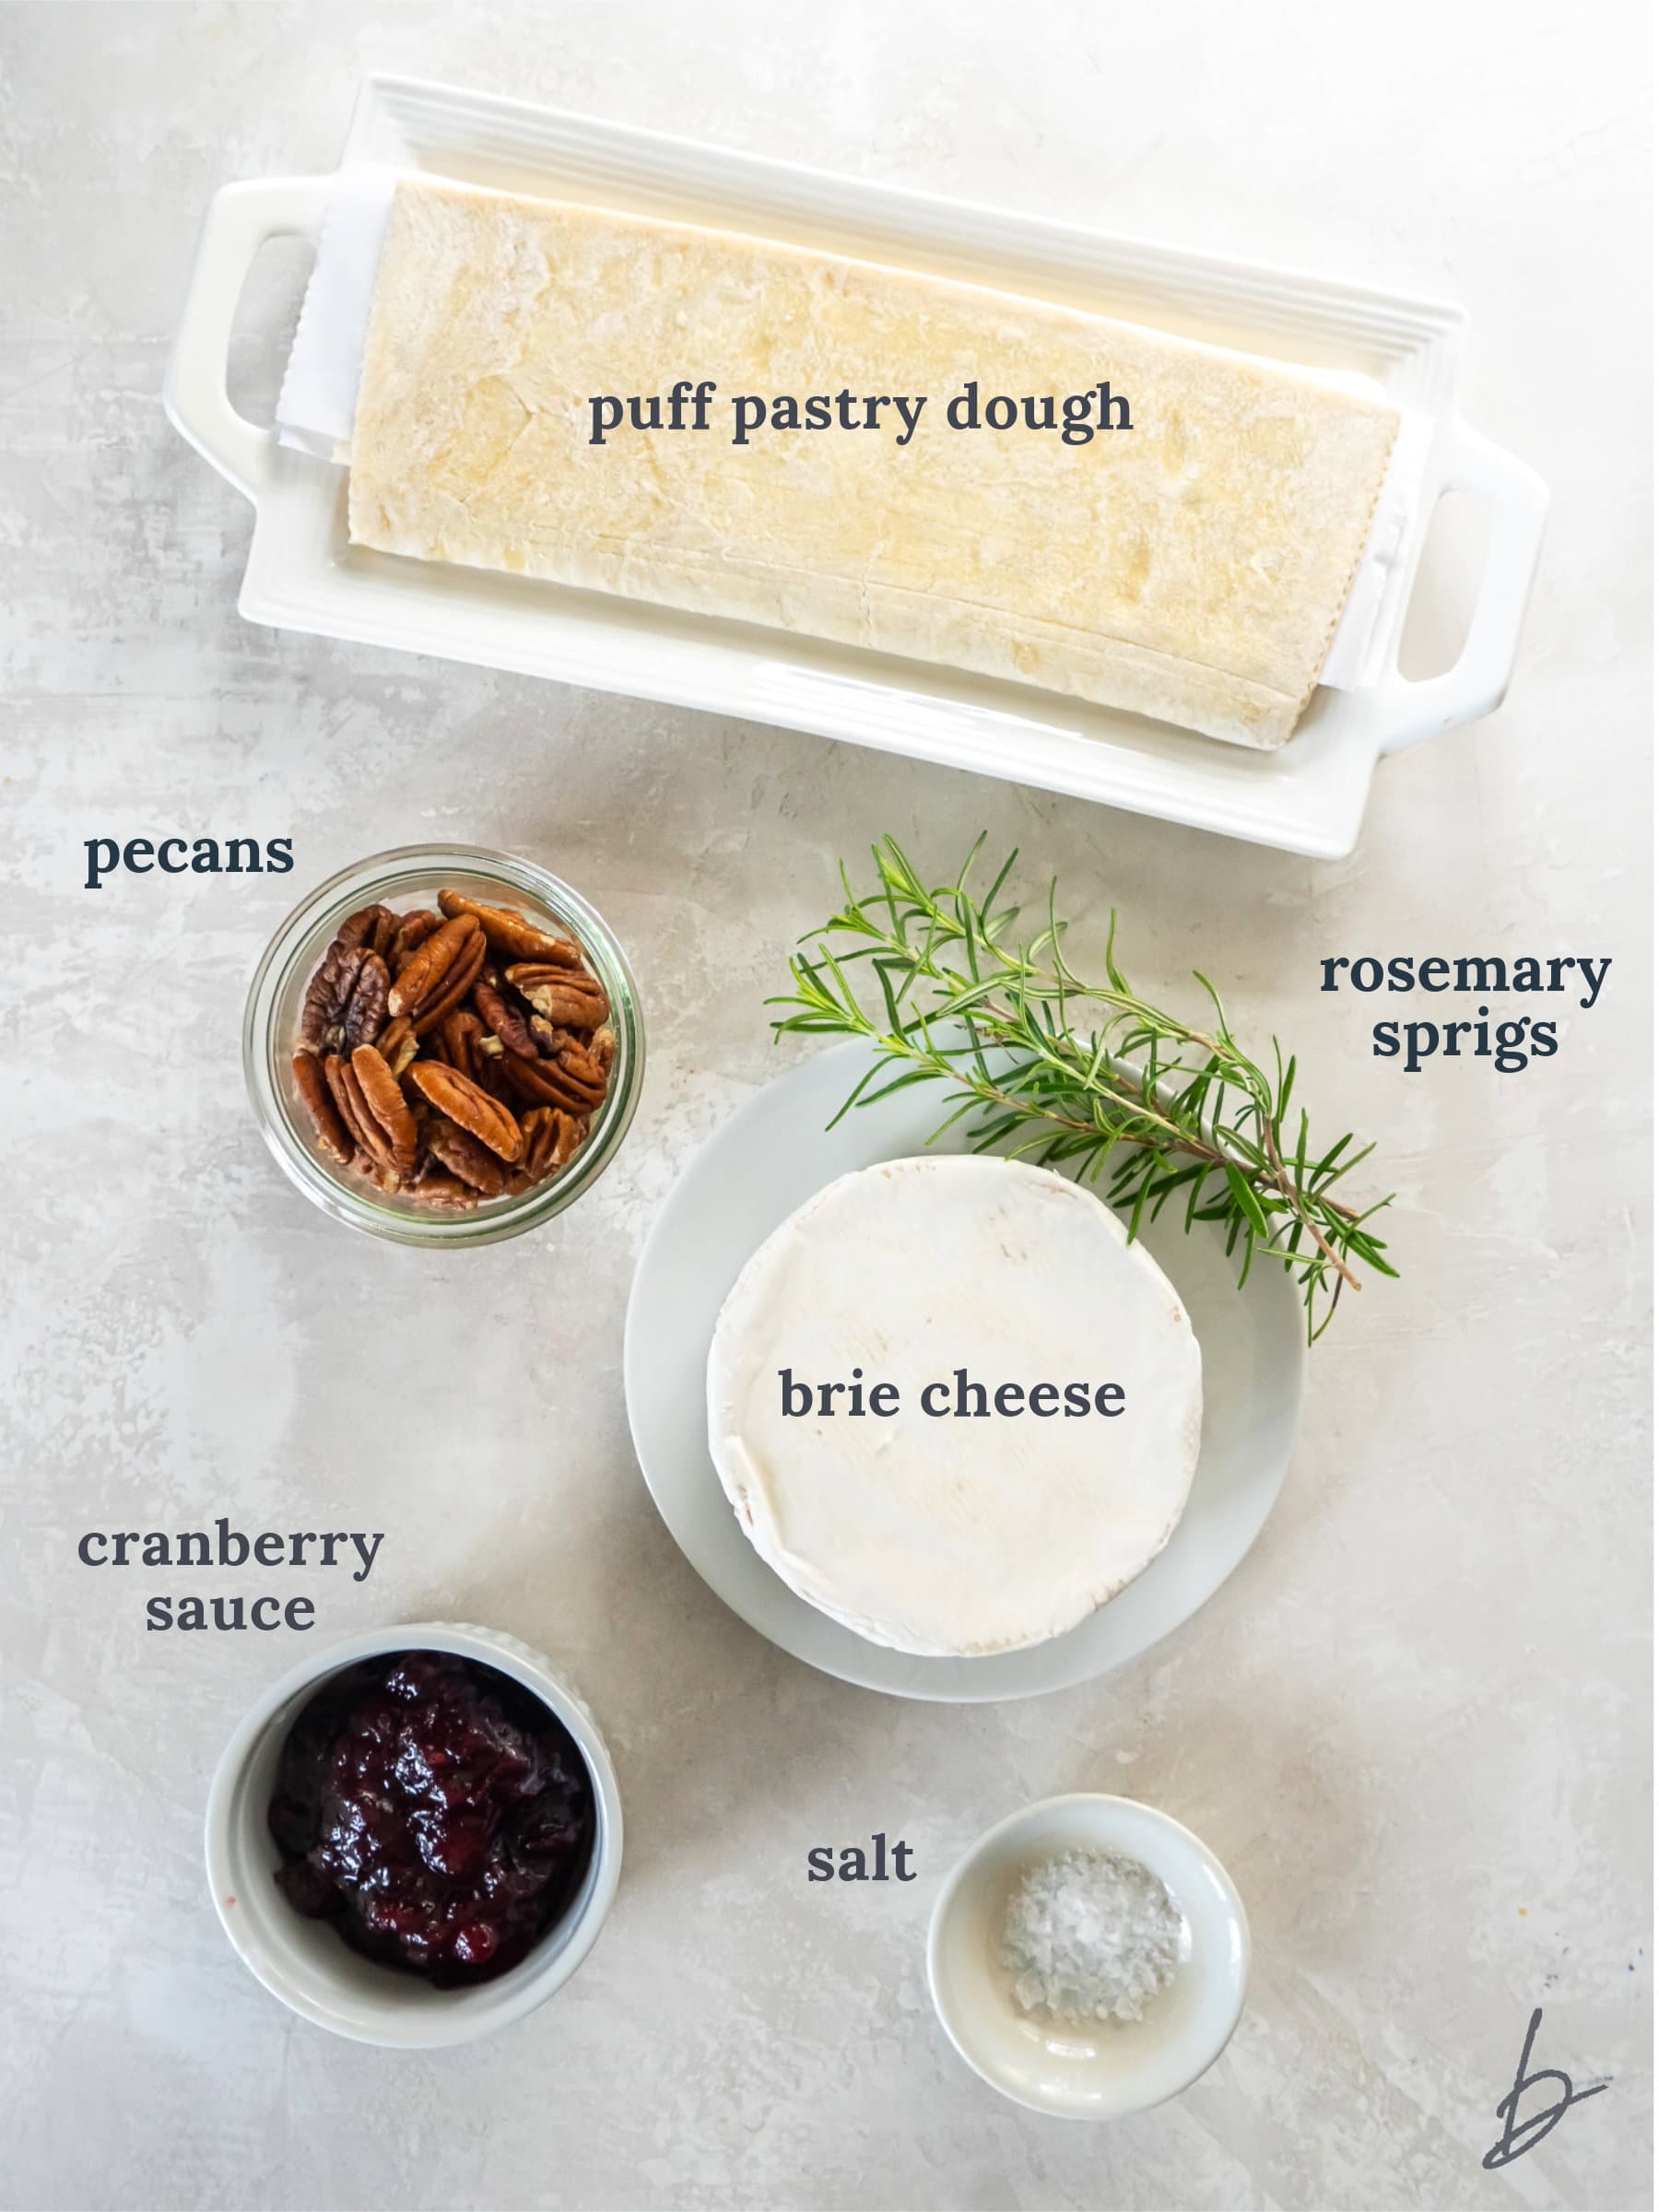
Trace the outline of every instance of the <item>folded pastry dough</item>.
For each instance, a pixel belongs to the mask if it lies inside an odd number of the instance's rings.
[[[1309,700],[1361,553],[1399,420],[1394,409],[1249,359],[1054,305],[798,247],[612,212],[421,181],[396,187],[376,281],[350,453],[349,528],[353,543],[408,556],[521,573],[1030,684],[1261,747],[1284,743]],[[1131,402],[1134,426],[1068,446],[1052,430],[949,429],[945,406],[971,377],[985,396],[1084,393],[1103,379]],[[918,430],[901,448],[892,408],[882,430],[761,430],[742,449],[730,442],[730,396],[838,391],[929,395]],[[664,394],[682,376],[719,386],[707,430],[616,431],[602,447],[590,442],[592,395]]]

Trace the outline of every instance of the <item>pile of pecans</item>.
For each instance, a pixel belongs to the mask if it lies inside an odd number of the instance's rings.
[[[429,1206],[457,1209],[530,1188],[563,1168],[578,1153],[606,1092],[617,1047],[605,990],[588,969],[579,944],[541,928],[520,911],[489,906],[446,888],[438,908],[399,914],[378,903],[348,917],[306,987],[292,1071],[323,1153],[334,1163]]]

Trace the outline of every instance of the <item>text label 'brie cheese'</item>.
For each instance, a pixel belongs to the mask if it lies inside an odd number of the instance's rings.
[[[1119,1383],[1053,1382],[983,1384],[971,1378],[966,1368],[957,1368],[949,1380],[932,1380],[920,1389],[917,1401],[924,1415],[935,1418],[1016,1418],[1029,1411],[1040,1418],[1119,1417],[1126,1410],[1125,1393]],[[904,1401],[899,1385],[888,1381],[866,1382],[862,1367],[853,1368],[851,1380],[810,1384],[786,1367],[778,1370],[781,1390],[780,1414],[784,1418],[830,1418],[834,1416],[894,1418]],[[844,1406],[837,1403],[838,1394],[845,1397]]]

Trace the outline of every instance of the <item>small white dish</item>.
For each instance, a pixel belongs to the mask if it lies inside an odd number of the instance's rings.
[[[749,1100],[692,1159],[657,1217],[641,1253],[629,1301],[624,1351],[625,1391],[636,1453],[658,1510],[688,1561],[731,1609],[784,1651],[841,1679],[902,1697],[968,1702],[1020,1698],[1073,1686],[1124,1664],[1181,1625],[1218,1589],[1253,1544],[1280,1489],[1294,1441],[1305,1358],[1304,1317],[1296,1287],[1281,1269],[1258,1263],[1242,1291],[1217,1224],[1184,1232],[1173,1212],[1145,1230],[1145,1242],[1185,1304],[1203,1354],[1205,1408],[1200,1455],[1186,1509],[1169,1544],[1135,1581],[1067,1633],[1025,1649],[980,1657],[921,1656],[875,1643],[798,1596],[763,1560],[741,1530],[707,1450],[706,1361],[720,1308],[748,1257],[792,1212],[839,1174],[924,1151],[946,1110],[934,1086],[905,1088],[827,1126],[868,1063],[868,1049],[856,1040],[815,1055]],[[966,1149],[961,1124],[935,1150]]]
[[[985,2081],[1021,2106],[1057,2117],[1101,2120],[1124,2117],[1178,2095],[1206,2072],[1224,2050],[1241,2015],[1252,1957],[1247,1919],[1236,1888],[1212,1851],[1180,1823],[1147,1805],[1110,1795],[1080,1794],[1041,1801],[1001,1822],[980,1838],[948,1877],[931,1914],[927,1956],[929,1988],[940,2020],[959,2055]],[[1169,1987],[1149,2002],[1140,2021],[1067,2023],[1022,2008],[1001,1955],[1004,1918],[1014,1888],[1032,1865],[1074,1847],[1109,1853],[1139,1862],[1164,1882],[1184,1921],[1180,1964]]]
[[[320,1648],[272,1686],[241,1722],[227,1746],[210,1787],[206,1823],[206,1861],[215,1908],[237,1954],[266,1989],[305,2019],[347,2039],[385,2047],[427,2049],[473,2041],[538,2007],[574,1973],[595,1942],[618,1887],[623,1839],[620,1798],[607,1747],[585,1702],[547,1658],[506,1634],[466,1625],[426,1622],[372,1630]],[[381,1653],[422,1650],[457,1653],[512,1677],[547,1706],[573,1737],[587,1766],[595,1799],[595,1845],[581,1887],[566,1910],[522,1962],[495,1980],[461,1989],[440,1989],[355,1953],[329,1923],[302,1918],[275,1886],[280,1856],[265,1818],[284,1740],[299,1712],[323,1681],[348,1665]]]

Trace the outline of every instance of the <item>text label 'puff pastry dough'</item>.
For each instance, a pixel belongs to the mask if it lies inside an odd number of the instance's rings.
[[[1311,695],[1361,553],[1399,421],[1394,409],[1253,360],[1065,308],[797,247],[617,213],[421,181],[397,186],[376,283],[351,450],[348,527],[353,543],[397,554],[514,572],[1029,684],[1262,747],[1286,741]],[[668,430],[591,444],[590,395],[661,391],[680,375],[714,380],[722,393],[896,392],[947,398],[975,378],[982,393],[1086,392],[1104,379],[1135,399],[1134,428],[1073,446],[1050,434],[924,426],[906,445],[850,433],[771,433],[735,453],[724,439]]]

